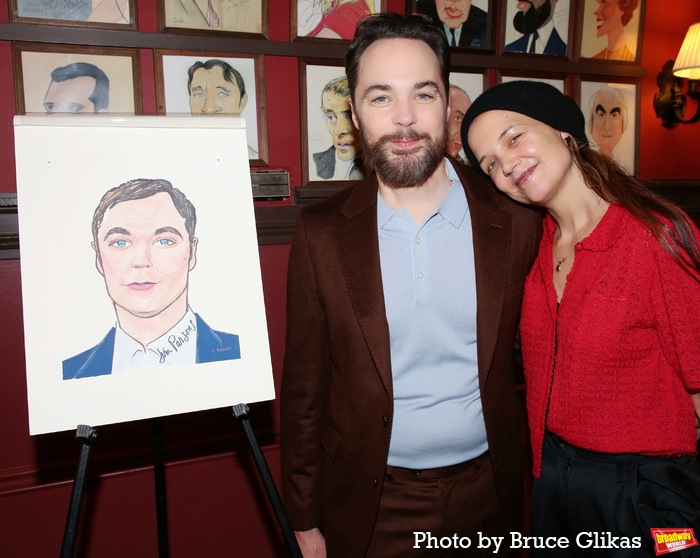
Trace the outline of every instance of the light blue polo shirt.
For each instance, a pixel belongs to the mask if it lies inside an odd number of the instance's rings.
[[[471,221],[464,188],[448,160],[449,175],[452,183],[440,207],[419,227],[402,207],[394,211],[379,196],[377,213],[380,259],[387,318],[390,331],[394,410],[388,465],[415,469],[438,468],[463,462],[482,455],[488,448],[478,380],[476,333],[476,291]]]

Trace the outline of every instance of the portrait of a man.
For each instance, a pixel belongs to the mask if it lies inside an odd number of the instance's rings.
[[[568,18],[569,0],[518,0],[516,4],[516,12],[512,18],[512,27],[521,36],[505,45],[505,52],[513,52],[562,56],[566,56],[568,31]],[[563,28],[558,28],[557,23],[558,19],[564,22]]]
[[[227,62],[219,59],[212,59],[204,61],[196,61],[188,70],[188,77],[187,86],[190,108],[192,115],[202,115],[225,114],[240,116],[247,103],[247,97],[244,80],[240,73]]]
[[[619,90],[604,85],[591,97],[586,114],[587,120],[587,130],[594,146],[602,153],[614,159],[616,158],[616,149],[628,124],[627,106]]]
[[[133,179],[105,192],[94,212],[92,224],[92,243],[97,271],[102,277],[116,315],[116,324],[96,346],[63,361],[63,379],[67,380],[121,373],[144,366],[164,367],[239,359],[241,355],[238,335],[213,330],[190,306],[188,297],[189,275],[197,263],[196,210],[192,203],[166,179]]]
[[[322,152],[313,153],[313,159],[318,177],[323,179],[344,180],[356,180],[364,177],[365,173],[360,155],[362,149],[359,134],[352,121],[352,114],[349,102],[350,94],[347,77],[341,76],[330,81],[324,86],[321,97],[321,109],[326,128],[330,134],[331,146]]]
[[[464,115],[471,105],[471,100],[467,92],[462,88],[456,85],[450,84],[449,106],[450,110],[448,118],[448,140],[446,149],[447,153],[462,162],[466,162],[466,157],[462,149],[463,147],[461,137],[461,127]]]
[[[95,113],[108,112],[110,96],[110,82],[104,71],[95,65],[87,62],[74,62],[67,65],[55,68],[50,75],[50,81],[44,99],[43,104],[47,113]]]
[[[488,26],[488,12],[474,5],[472,0],[416,0],[415,11],[428,16],[435,21],[441,24],[450,46],[464,48],[487,48]]]
[[[197,116],[230,115],[240,116],[247,104],[248,98],[244,79],[239,71],[226,61],[219,59],[210,59],[203,62],[198,60],[188,68],[187,89],[191,114]],[[248,153],[249,159],[256,159],[259,152],[248,144]]]

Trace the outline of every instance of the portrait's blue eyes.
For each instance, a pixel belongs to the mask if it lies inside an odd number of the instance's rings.
[[[128,246],[131,244],[129,240],[123,239],[118,239],[108,244],[109,246],[113,246],[119,248],[123,248]]]
[[[327,113],[326,114],[326,118],[328,122],[332,123],[336,123],[338,119],[337,118],[335,114]]]
[[[170,246],[176,244],[174,243],[176,242],[171,239],[167,238],[163,238],[156,240],[155,244],[157,245],[164,246]]]

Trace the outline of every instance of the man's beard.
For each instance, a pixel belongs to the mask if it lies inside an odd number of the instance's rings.
[[[421,134],[409,129],[406,133],[386,134],[372,143],[367,137],[361,127],[361,134],[363,146],[363,161],[375,170],[387,186],[395,189],[416,187],[426,182],[443,159],[447,142],[447,135],[445,130],[440,136],[435,138],[426,133]],[[423,144],[410,149],[393,149],[391,141],[413,141],[422,140]]]
[[[526,12],[518,11],[514,17],[513,22],[514,28],[520,33],[524,35],[533,33],[543,25],[550,17],[552,11],[551,0],[546,0],[539,8],[535,8],[533,4]]]

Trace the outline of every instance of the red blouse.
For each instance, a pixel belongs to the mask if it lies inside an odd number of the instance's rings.
[[[596,229],[575,247],[575,259],[559,308],[553,282],[552,246],[555,222],[547,216],[538,258],[526,281],[521,322],[522,349],[527,387],[527,405],[534,461],[533,472],[539,478],[545,427],[577,447],[605,453],[635,453],[667,456],[696,453],[694,408],[688,391],[700,391],[700,276],[687,273],[668,255],[650,233],[622,207],[612,204]]]

